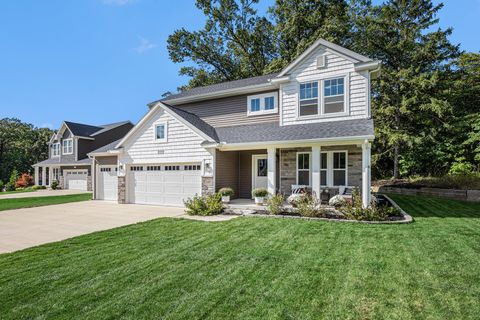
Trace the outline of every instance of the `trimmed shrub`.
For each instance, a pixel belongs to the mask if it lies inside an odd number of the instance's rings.
[[[33,177],[27,173],[24,173],[16,180],[15,185],[16,188],[25,188],[33,185],[34,184]]]
[[[268,195],[268,191],[264,188],[256,188],[251,191],[252,197],[266,197]]]
[[[186,208],[185,211],[188,215],[194,215],[207,216],[216,215],[221,213],[223,209],[223,204],[221,200],[221,195],[218,193],[205,196],[195,196],[184,201],[184,204]]]
[[[33,188],[31,189],[35,190],[46,189],[46,186],[35,185],[31,187]]]
[[[54,180],[50,185],[51,189],[54,190],[58,189],[59,183],[57,180]]]
[[[315,197],[308,193],[304,193],[306,194],[302,194],[298,202],[297,203],[297,207],[296,212],[302,216],[307,217],[323,217],[325,212],[323,211],[325,211],[320,205],[319,201]]]
[[[232,188],[228,187],[223,187],[225,188],[221,188],[218,192],[221,196],[230,196],[230,197],[234,195],[234,190]]]
[[[269,214],[276,215],[282,213],[284,210],[284,203],[285,199],[284,195],[279,193],[270,197],[267,201],[267,204],[266,209]]]

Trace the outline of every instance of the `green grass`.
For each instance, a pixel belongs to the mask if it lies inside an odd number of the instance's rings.
[[[416,218],[416,222],[406,225],[373,225],[299,220],[295,219],[240,218],[220,223],[210,223],[177,219],[161,219],[83,236],[10,254],[0,255],[0,314],[2,319],[58,318],[65,319],[290,319],[480,319],[480,205],[448,200],[392,195],[394,199]]]
[[[29,192],[33,192],[38,191],[30,188],[28,189],[19,190],[11,191],[6,191],[0,192],[0,196],[3,195],[11,194],[22,193]]]
[[[0,199],[0,211],[7,210],[25,208],[35,207],[73,202],[90,200],[92,196],[90,193],[83,193],[79,194],[56,196],[30,197],[20,198],[14,198]]]

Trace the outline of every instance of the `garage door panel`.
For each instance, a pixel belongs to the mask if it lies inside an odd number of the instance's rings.
[[[118,199],[118,180],[116,168],[115,166],[100,166],[98,171],[98,175],[97,179],[98,183],[97,198],[102,200],[106,200],[115,201]]]
[[[64,185],[65,189],[77,190],[81,190],[86,191],[87,189],[87,171],[65,171],[64,174]]]
[[[183,200],[201,193],[201,174],[200,170],[182,170],[185,166],[178,164],[168,165],[167,170],[164,166],[154,165],[157,170],[151,170],[151,165],[135,165],[135,171],[129,170],[129,188],[128,192],[129,196],[129,202],[134,203],[165,205],[183,205]],[[173,168],[180,168],[180,170],[172,169]]]

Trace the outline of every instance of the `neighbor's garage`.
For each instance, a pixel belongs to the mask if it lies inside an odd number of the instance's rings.
[[[64,170],[64,189],[88,191],[87,190],[87,182],[88,170],[84,169],[86,170]]]
[[[196,194],[201,194],[201,164],[170,164],[168,165],[134,165],[129,167],[127,180],[128,186],[128,203],[162,205],[183,205],[183,200],[193,196]]]
[[[115,201],[117,201],[118,197],[118,183],[117,172],[118,170],[116,165],[102,165],[98,167],[97,176],[98,185],[97,190],[97,199]]]

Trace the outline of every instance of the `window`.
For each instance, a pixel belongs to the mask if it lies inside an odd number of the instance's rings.
[[[300,185],[310,185],[310,153],[297,153],[297,184]]]
[[[130,167],[130,170],[133,171],[143,171],[143,166],[134,166]]]
[[[165,171],[176,171],[180,170],[180,166],[176,165],[178,166],[172,165],[167,165],[169,166],[165,166]]]
[[[100,172],[111,172],[111,168],[109,167],[102,167],[101,169],[100,167]]]
[[[184,170],[189,171],[196,171],[201,170],[201,166],[199,165],[185,165],[184,168]]]
[[[162,123],[160,124],[156,124],[155,127],[155,141],[160,142],[165,142],[167,139],[167,125],[166,123]]]
[[[339,78],[335,79],[324,80],[324,114],[336,113],[345,112],[345,106],[344,83],[344,78]]]
[[[347,171],[346,168],[346,152],[333,152],[333,185],[336,186],[345,186],[347,181],[346,176]]]
[[[60,154],[60,143],[54,143],[53,145],[52,143],[51,150],[51,156],[54,157],[59,156]]]
[[[268,164],[267,159],[257,159],[257,177],[265,177],[267,176],[268,168]]]
[[[322,152],[320,158],[320,185],[323,186],[327,186],[327,155],[329,155],[325,152]]]
[[[52,179],[56,181],[59,181],[60,173],[60,169],[58,168],[53,168],[52,171]]]
[[[277,93],[276,92],[272,93],[269,93],[250,96],[247,98],[248,104],[248,112],[247,112],[249,116],[275,113],[278,111],[277,100]]]
[[[73,152],[73,140],[71,139],[65,139],[64,141],[63,139],[62,146],[63,148],[62,153],[66,155],[67,154],[72,154]]]
[[[300,106],[299,115],[301,116],[318,115],[318,82],[309,82],[300,84]]]
[[[161,171],[161,166],[147,166],[147,171]]]

